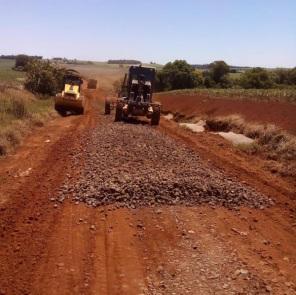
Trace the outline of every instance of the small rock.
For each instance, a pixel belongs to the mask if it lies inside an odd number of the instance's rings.
[[[156,214],[161,214],[162,212],[162,210],[161,209],[157,209],[156,212]]]
[[[232,231],[242,236],[247,236],[248,234],[248,233],[243,231],[239,231],[239,230],[235,228],[231,228]]]
[[[272,287],[268,285],[267,284],[266,289],[268,292],[272,292]]]

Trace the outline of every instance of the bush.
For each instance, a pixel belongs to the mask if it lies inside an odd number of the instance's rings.
[[[266,70],[262,68],[254,68],[250,70],[249,70],[242,74],[240,80],[240,84],[243,88],[248,89],[255,88],[260,89],[264,89],[271,88],[274,86],[274,82],[273,82],[271,73],[270,73]]]
[[[25,84],[26,89],[34,93],[46,95],[54,95],[60,91],[63,87],[63,82],[64,76],[68,71],[63,68],[59,68],[53,64],[47,61],[33,60],[27,66],[27,76]]]
[[[288,78],[289,84],[294,85],[296,85],[296,67],[292,69],[291,69],[288,74]]]
[[[16,70],[25,71],[27,70],[27,66],[31,61],[36,60],[41,60],[42,58],[42,56],[29,56],[24,54],[20,54],[15,57],[15,65],[14,69]]]
[[[289,84],[289,71],[285,69],[276,69],[273,74],[274,74],[274,82],[279,85]]]
[[[187,89],[194,88],[199,85],[199,80],[194,68],[185,61],[183,60],[175,60],[177,61],[167,63],[160,72],[157,73],[156,84],[156,89],[161,91],[164,90]]]
[[[21,68],[25,69],[25,68],[30,61],[32,59],[29,56],[25,55],[21,54],[23,55],[17,55],[16,57],[15,64],[15,68]]]
[[[203,73],[204,77],[204,86],[207,88],[213,88],[215,86],[215,82],[210,75],[209,72],[205,72]]]

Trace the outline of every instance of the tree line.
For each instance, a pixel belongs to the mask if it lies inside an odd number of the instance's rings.
[[[16,59],[20,56],[26,56],[36,59],[41,59],[44,57],[40,56],[35,55],[37,56],[30,56],[22,54],[20,55],[0,55],[0,59],[7,59],[11,60],[11,59],[15,60]]]
[[[157,72],[156,85],[156,91],[165,91],[181,89],[200,88],[228,88],[259,89],[294,87],[296,86],[296,67],[292,69],[281,69],[269,70],[258,67],[248,69],[241,73],[237,74],[237,78],[230,77],[232,71],[225,61],[216,61],[210,64],[207,70],[200,71],[195,69],[194,67],[183,60],[175,60],[177,61],[167,63],[162,69],[163,70]]]
[[[134,64],[141,64],[141,61],[135,60],[128,60],[124,59],[121,59],[117,60],[108,60],[107,63],[110,64],[117,64],[121,65],[120,64],[124,65],[127,64],[125,65]]]

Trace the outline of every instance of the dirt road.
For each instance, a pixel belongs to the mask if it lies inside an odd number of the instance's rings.
[[[295,185],[260,170],[260,161],[252,159],[232,149],[230,145],[218,137],[207,134],[196,135],[178,127],[174,122],[162,121],[158,128],[153,128],[142,122],[118,123],[103,115],[100,103],[105,93],[89,91],[87,113],[83,116],[59,118],[33,134],[15,154],[0,162],[0,294],[296,294],[296,222]]]

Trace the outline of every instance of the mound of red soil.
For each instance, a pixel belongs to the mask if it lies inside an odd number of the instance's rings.
[[[285,102],[273,102],[238,100],[223,98],[210,98],[200,95],[185,95],[159,94],[155,96],[163,105],[163,109],[165,112],[180,113],[189,116],[197,116],[201,115],[216,116],[225,116],[234,114],[238,114],[245,118],[248,122],[270,123],[282,128],[296,135],[296,105]]]

